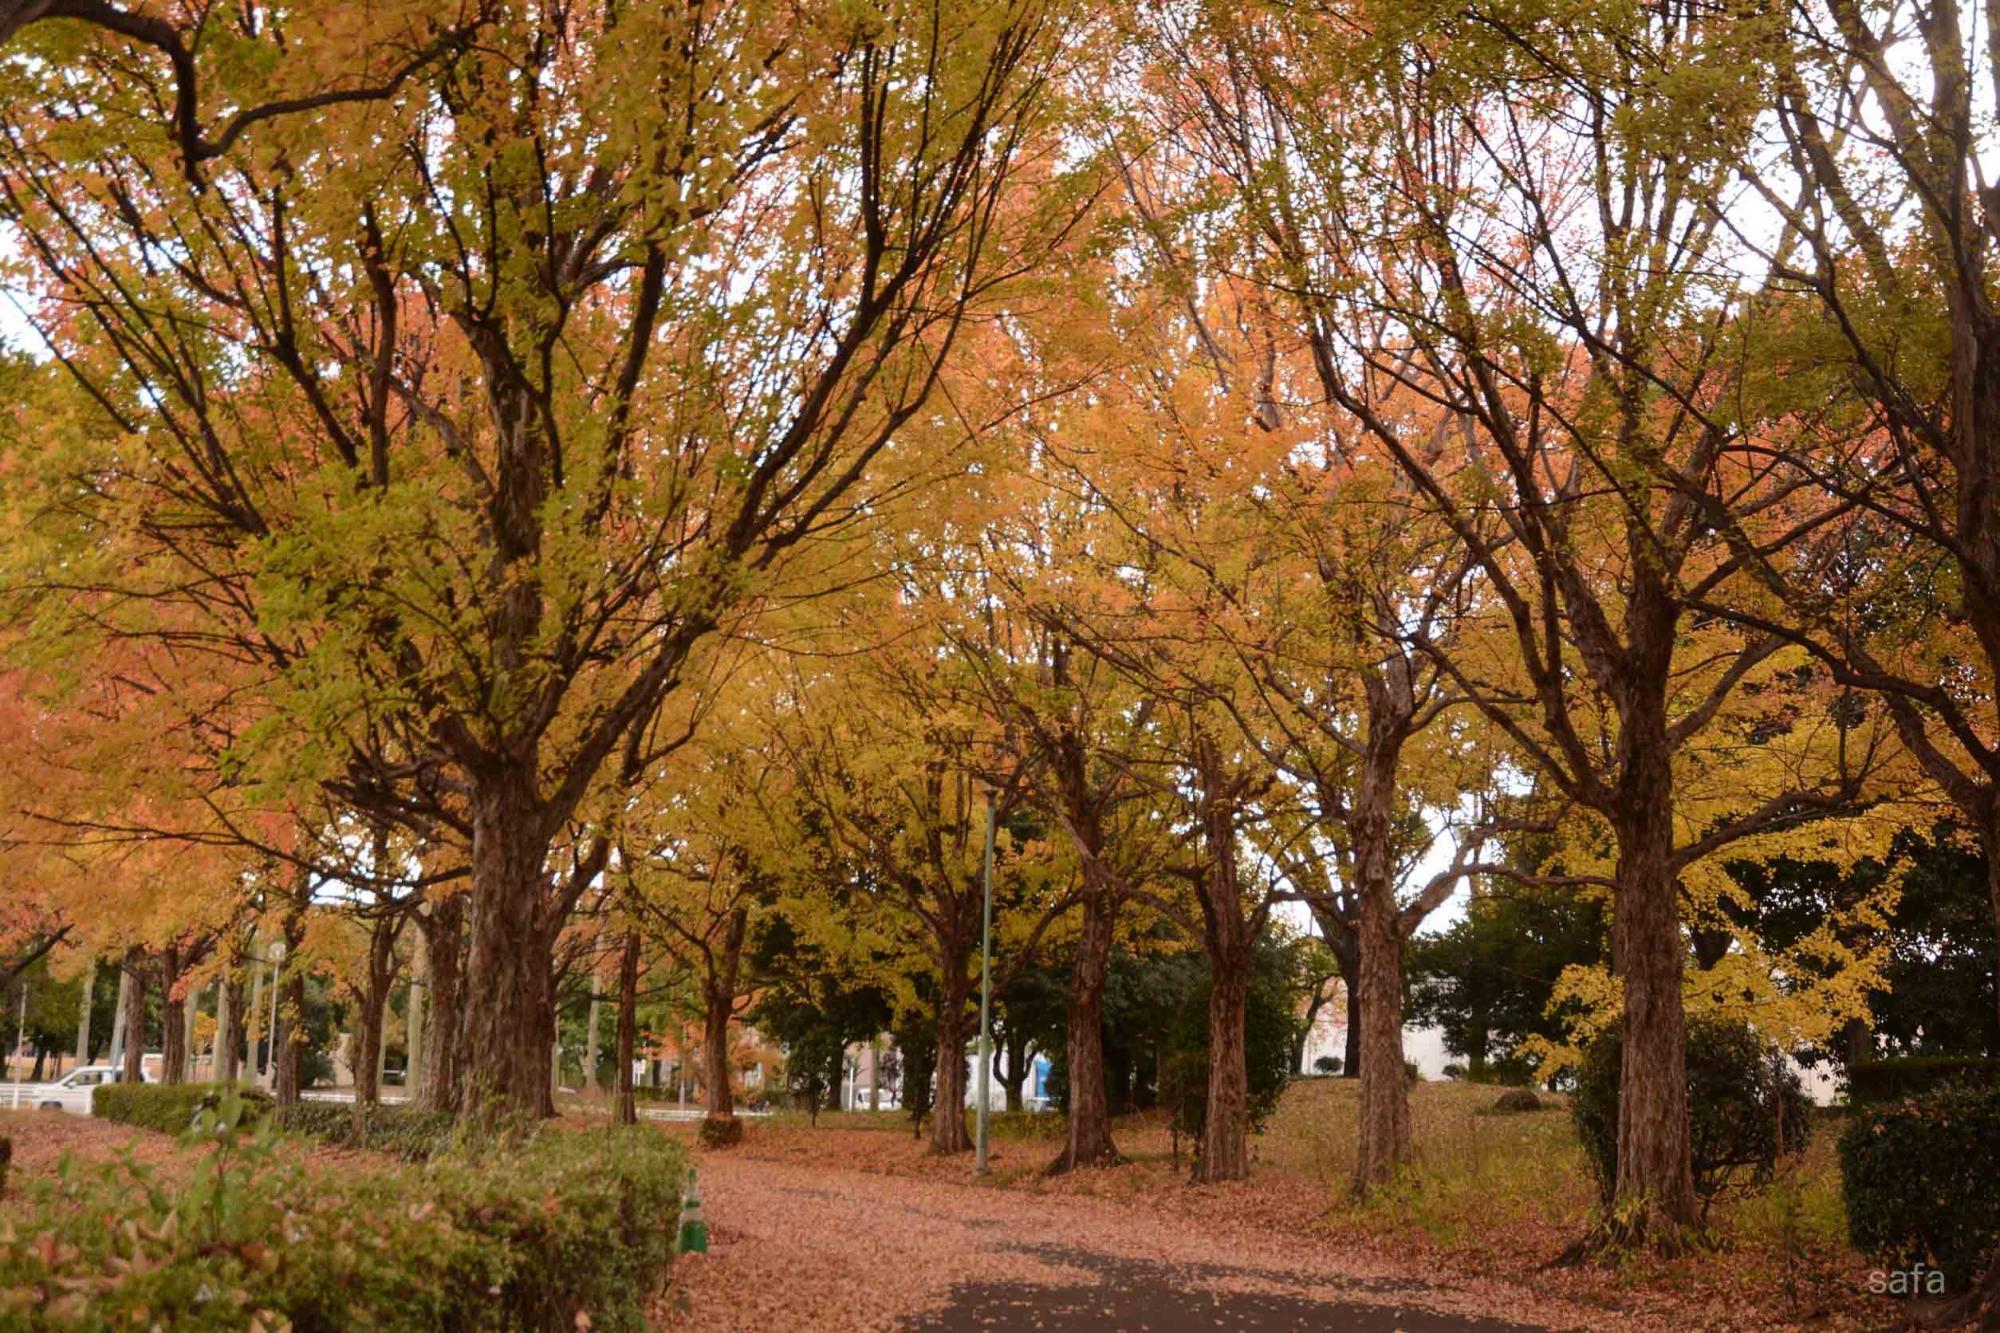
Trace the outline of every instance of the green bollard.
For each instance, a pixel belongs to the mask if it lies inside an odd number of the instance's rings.
[[[690,1168],[681,1209],[677,1248],[678,1253],[706,1253],[708,1248],[708,1235],[705,1223],[702,1219],[695,1169]]]

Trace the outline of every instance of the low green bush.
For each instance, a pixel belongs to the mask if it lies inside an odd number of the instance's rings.
[[[1904,1097],[1922,1094],[1952,1083],[2000,1087],[2000,1059],[1982,1057],[1914,1056],[1852,1062],[1847,1071],[1849,1103],[1857,1106],[1897,1100]]]
[[[95,1117],[176,1135],[188,1130],[202,1110],[215,1108],[231,1085],[218,1083],[146,1084],[121,1082],[100,1085],[92,1091],[92,1110]],[[273,1104],[270,1095],[252,1088],[239,1090],[246,1122],[253,1123],[264,1116]]]
[[[66,1160],[56,1179],[34,1183],[0,1221],[0,1328],[40,1331],[146,1327],[193,1331],[288,1327],[301,1333],[361,1328],[390,1331],[643,1329],[649,1300],[670,1270],[687,1159],[673,1139],[646,1129],[539,1130],[533,1134],[458,1145],[423,1164],[330,1171],[285,1151],[271,1121],[250,1133],[242,1098],[226,1097],[188,1136],[189,1145],[208,1144],[190,1176],[176,1184],[134,1157],[88,1169]]]
[[[1811,1105],[1800,1080],[1776,1049],[1745,1023],[1709,1019],[1689,1022],[1685,1053],[1693,1184],[1704,1208],[1726,1190],[1762,1187],[1772,1179],[1781,1158],[1798,1156],[1810,1141]],[[1615,1186],[1622,1042],[1615,1029],[1592,1043],[1585,1053],[1570,1107],[1574,1124],[1608,1202]]]
[[[379,1104],[365,1108],[358,1117],[354,1104],[304,1101],[279,1109],[275,1119],[284,1130],[338,1146],[366,1148],[390,1153],[406,1161],[424,1161],[450,1146],[454,1138],[454,1121],[449,1112],[423,1110],[394,1104]]]
[[[1858,1109],[1839,1141],[1843,1194],[1850,1236],[1857,1249],[1904,1270],[1921,1261],[1941,1271],[1954,1289],[1966,1286],[2000,1250],[2000,1121],[2000,1087],[1955,1085],[1899,1101]]]

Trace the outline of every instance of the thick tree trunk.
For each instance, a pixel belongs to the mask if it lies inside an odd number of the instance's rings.
[[[1349,824],[1358,906],[1356,941],[1360,977],[1361,1063],[1357,1153],[1352,1187],[1357,1196],[1388,1182],[1408,1163],[1410,1148],[1409,1108],[1402,1038],[1402,923],[1395,887],[1393,830],[1398,762],[1413,711],[1407,667],[1399,656],[1387,667],[1364,677],[1368,708],[1367,737]]]
[[[1194,1178],[1207,1183],[1242,1179],[1248,1176],[1248,1087],[1245,1021],[1250,964],[1248,941],[1240,944],[1211,954],[1212,981],[1208,1011],[1208,1083],[1203,1140]]]
[[[228,1041],[221,1048],[222,1066],[220,1076],[227,1082],[241,1081],[244,1071],[244,1051],[246,1031],[251,1043],[255,1041],[255,1006],[248,1007],[244,983],[239,972],[229,980],[226,990],[227,1000],[231,1021]]]
[[[121,1077],[125,1083],[141,1082],[145,1041],[146,978],[142,963],[143,952],[135,947],[127,951],[124,966],[125,975],[129,984],[124,987],[123,1026],[124,1040]]]
[[[429,1039],[425,1042],[424,1061],[419,1079],[417,1098],[420,1105],[431,1110],[450,1110],[457,1105],[460,1063],[461,976],[464,950],[463,925],[467,896],[461,893],[437,898],[416,920],[423,936],[428,978]]]
[[[1202,787],[1199,810],[1206,866],[1196,885],[1211,976],[1208,1016],[1208,1076],[1202,1149],[1193,1178],[1213,1182],[1241,1179],[1248,1175],[1248,1086],[1245,1016],[1253,940],[1251,925],[1245,918],[1236,857],[1236,809],[1219,750],[1213,740],[1203,735],[1195,741],[1195,759]]]
[[[367,973],[359,1004],[358,1041],[359,1049],[356,1070],[356,1108],[378,1104],[380,1099],[380,1072],[382,1064],[384,1020],[397,969],[394,948],[402,925],[401,918],[380,918],[370,923],[369,949],[366,961]]]
[[[725,1146],[741,1139],[741,1129],[734,1112],[729,1035],[742,949],[747,931],[747,907],[736,907],[722,925],[722,937],[707,955],[705,977],[704,1056],[707,1087],[702,1140],[712,1146]]]
[[[473,837],[470,937],[463,978],[462,1049],[458,1097],[461,1108],[474,1117],[506,1113],[543,1114],[550,1104],[551,1006],[552,959],[541,919],[548,842],[536,786],[533,757],[492,770],[478,778],[472,794]]]
[[[1050,1168],[1052,1172],[1117,1162],[1118,1155],[1112,1137],[1104,1050],[1103,999],[1115,923],[1116,897],[1102,884],[1085,896],[1081,927],[1071,967],[1072,986],[1066,1017],[1066,1057],[1068,1081],[1068,1118],[1065,1148]],[[1093,877],[1086,868],[1086,883]]]
[[[622,1124],[636,1124],[636,1106],[633,1082],[636,1051],[636,1012],[640,954],[640,940],[636,931],[626,935],[620,959],[620,984],[616,1039],[616,1064],[615,1079],[616,1099],[615,1120]]]
[[[275,1032],[271,1055],[273,1097],[280,1107],[299,1103],[303,1083],[303,1057],[307,1034],[305,1026],[305,972],[298,955],[304,932],[300,909],[287,914],[283,930],[284,945],[283,968],[274,978],[274,1012]]]
[[[937,1014],[938,1045],[932,1132],[930,1151],[937,1154],[956,1154],[973,1148],[966,1121],[967,1071],[967,1049],[972,1023],[967,1011],[970,987],[964,976],[962,958],[954,956],[953,964],[947,967]]]
[[[1025,1032],[1009,1028],[1002,1042],[996,1045],[991,1061],[997,1064],[1001,1053],[1006,1054],[1004,1074],[996,1068],[993,1072],[994,1080],[1000,1083],[1005,1092],[1005,1110],[1010,1113],[1024,1112],[1024,1087],[1028,1076],[1027,1041]]]
[[[1401,961],[1402,930],[1385,863],[1372,884],[1364,880],[1361,891],[1360,958],[1361,985],[1360,1100],[1356,1164],[1351,1186],[1358,1196],[1390,1181],[1408,1162],[1410,1150],[1409,1105],[1401,1027],[1402,976]]]
[[[162,1059],[161,1082],[168,1084],[181,1084],[188,1080],[187,1006],[192,997],[176,1000],[172,993],[181,978],[182,958],[178,946],[170,945],[163,951],[161,968],[162,984]]]
[[[1646,709],[1624,717],[1625,778],[1621,792],[1622,816],[1615,823],[1618,847],[1614,917],[1614,965],[1623,984],[1624,1012],[1615,1195],[1623,1238],[1671,1248],[1700,1220],[1692,1185],[1683,998],[1684,950],[1676,884],[1671,864],[1673,800],[1663,709]]]

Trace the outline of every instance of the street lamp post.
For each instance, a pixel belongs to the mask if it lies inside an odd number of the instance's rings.
[[[991,960],[992,892],[996,812],[994,791],[989,787],[986,792],[986,825],[983,882],[983,914],[981,956],[981,982],[979,1058],[977,1083],[978,1101],[976,1112],[976,1170],[980,1175],[988,1172],[988,1132],[991,1037]]]

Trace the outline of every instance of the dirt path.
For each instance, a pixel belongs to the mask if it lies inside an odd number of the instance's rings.
[[[1228,1223],[1216,1208],[1179,1209],[1093,1197],[1037,1195],[962,1182],[865,1172],[835,1163],[801,1164],[743,1154],[707,1154],[700,1175],[712,1250],[683,1260],[662,1323],[676,1331],[800,1327],[843,1329],[1241,1330],[1342,1329],[1365,1333],[1447,1333],[1588,1325],[1590,1314],[1491,1283],[1446,1286],[1360,1256],[1332,1253],[1322,1244]]]

